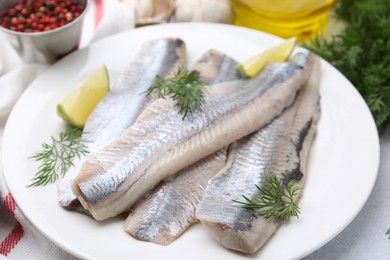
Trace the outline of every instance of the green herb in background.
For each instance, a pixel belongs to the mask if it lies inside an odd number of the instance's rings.
[[[206,84],[202,82],[199,78],[199,73],[195,71],[189,72],[180,67],[173,77],[167,79],[160,77],[158,77],[154,84],[148,89],[147,93],[148,95],[155,92],[158,98],[163,98],[170,97],[176,102],[176,106],[179,110],[179,114],[180,112],[183,116],[183,120],[187,115],[191,115],[195,111],[200,109],[203,103],[204,99],[204,87]]]
[[[326,40],[319,38],[315,39],[311,46],[305,46],[322,57],[333,65],[347,77],[362,95],[373,115],[379,132],[383,133],[389,125],[390,121],[390,0],[340,0],[336,9],[336,15],[347,22],[348,26],[343,34],[336,36],[331,40]]]
[[[244,208],[252,210],[258,215],[268,219],[269,218],[274,218],[278,220],[287,220],[291,217],[295,216],[297,218],[300,213],[300,209],[294,201],[294,199],[300,189],[297,185],[296,180],[291,180],[286,187],[274,174],[270,173],[264,173],[263,177],[264,185],[261,187],[255,185],[260,192],[258,196],[252,199],[242,195],[245,201],[244,202],[233,200],[235,202],[242,204]]]
[[[69,167],[73,165],[72,160],[86,154],[87,154],[86,146],[81,142],[80,142],[82,130],[78,128],[71,127],[64,132],[60,133],[57,139],[53,137],[51,139],[51,143],[47,144],[47,143],[42,144],[42,151],[39,152],[30,157],[41,163],[35,176],[32,180],[32,183],[28,186],[40,186],[55,182],[60,177],[64,176]]]

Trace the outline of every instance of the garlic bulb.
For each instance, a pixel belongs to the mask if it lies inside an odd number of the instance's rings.
[[[229,0],[175,0],[175,11],[174,18],[175,22],[204,22],[227,23],[233,23],[233,12]]]
[[[130,10],[134,11],[135,17],[137,19],[141,17],[151,17],[153,13],[153,0],[121,0],[122,4],[127,8]]]
[[[173,0],[121,0],[124,5],[131,10],[134,10],[136,19],[135,23],[136,27],[148,25],[168,22],[172,15],[174,11],[174,4]]]

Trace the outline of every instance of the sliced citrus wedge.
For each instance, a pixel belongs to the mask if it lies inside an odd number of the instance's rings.
[[[106,94],[109,90],[109,75],[107,69],[105,65],[104,65],[90,75],[74,90],[67,96],[57,106],[57,112],[60,117],[64,119],[64,121],[71,125],[79,128],[83,128],[89,116],[95,107],[98,103]]]
[[[276,46],[266,50],[255,56],[237,65],[237,69],[246,77],[252,77],[260,72],[268,62],[282,62],[288,59],[288,58],[296,46],[297,39],[298,38],[294,37],[287,40]]]

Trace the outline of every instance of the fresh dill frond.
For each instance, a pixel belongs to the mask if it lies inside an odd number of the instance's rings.
[[[73,165],[72,161],[74,158],[78,158],[88,153],[84,143],[80,142],[82,130],[78,128],[73,127],[66,129],[66,131],[59,133],[58,138],[51,137],[51,143],[42,143],[42,150],[29,157],[41,163],[35,176],[32,180],[32,183],[27,187],[36,186],[41,186],[53,183],[59,178],[64,176],[69,167]]]
[[[379,132],[383,133],[390,124],[390,18],[390,0],[340,0],[336,9],[336,14],[338,18],[346,21],[347,27],[343,33],[330,39],[325,40],[319,37],[310,44],[304,46],[311,50],[329,62],[348,78],[365,100],[373,115]]]
[[[242,204],[244,208],[252,210],[258,215],[267,219],[272,218],[279,220],[288,220],[292,217],[299,217],[300,209],[294,201],[295,196],[296,196],[301,188],[298,187],[296,180],[291,180],[286,186],[273,173],[264,173],[262,177],[264,183],[262,187],[255,185],[259,191],[259,195],[252,199],[242,195],[245,201],[232,200],[235,202]]]
[[[193,114],[196,110],[200,110],[202,105],[204,101],[205,83],[200,80],[198,71],[188,71],[180,67],[175,73],[173,77],[169,78],[165,78],[158,76],[156,80],[147,91],[148,95],[155,93],[158,98],[165,98],[169,97],[176,102],[175,106],[179,109],[179,113],[183,115],[183,121],[187,115]]]

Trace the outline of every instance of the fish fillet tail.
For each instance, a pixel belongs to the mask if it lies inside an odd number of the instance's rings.
[[[259,244],[263,245],[269,240],[269,236],[259,236],[258,232],[257,230],[249,231],[241,231],[236,229],[236,227],[226,223],[215,222],[211,221],[201,220],[202,225],[206,228],[216,241],[217,241],[225,247],[233,250],[245,253],[251,254],[257,251],[257,248]],[[262,226],[262,232],[269,234],[273,234],[279,226],[271,221],[267,224]]]

